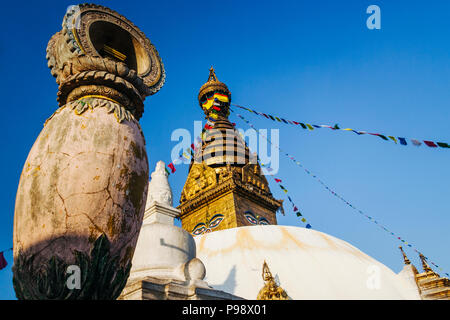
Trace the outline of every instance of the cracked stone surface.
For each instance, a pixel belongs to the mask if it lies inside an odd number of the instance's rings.
[[[147,194],[148,180],[148,162],[145,146],[145,142],[138,121],[125,121],[119,124],[113,114],[108,114],[105,108],[99,108],[77,115],[68,108],[63,108],[47,122],[30,151],[20,178],[16,201],[14,227],[14,256],[21,250],[36,256],[35,265],[56,254],[69,263],[73,258],[72,251],[90,252],[93,242],[104,232],[111,242],[111,254],[120,256],[121,265],[125,265],[132,257],[142,222]]]

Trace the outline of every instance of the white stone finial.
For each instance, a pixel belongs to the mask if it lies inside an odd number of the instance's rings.
[[[173,197],[171,188],[168,181],[168,175],[165,169],[165,164],[163,161],[159,161],[156,165],[155,170],[151,175],[151,181],[149,182],[148,189],[147,203],[146,207],[148,208],[153,202],[157,202],[165,205],[172,206],[173,202]]]
[[[162,160],[157,162],[155,170],[151,175],[151,181],[149,182],[147,199],[143,224],[160,223],[173,225],[174,219],[180,215],[180,211],[172,207],[173,199],[172,191],[168,181],[168,175],[165,169],[165,164]]]

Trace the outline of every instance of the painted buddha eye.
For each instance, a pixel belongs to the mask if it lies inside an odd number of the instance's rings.
[[[209,227],[210,228],[212,229],[217,227],[223,220],[224,219],[224,215],[220,214],[217,214],[212,217],[210,222]]]
[[[205,224],[204,223],[201,223],[197,224],[194,228],[192,232],[193,235],[199,235],[205,232],[206,228]]]
[[[246,211],[244,215],[249,222],[254,225],[257,225],[258,223],[257,219],[256,218],[253,213],[250,212],[250,211]]]
[[[268,225],[270,224],[268,220],[264,218],[260,218],[259,223],[259,225]]]

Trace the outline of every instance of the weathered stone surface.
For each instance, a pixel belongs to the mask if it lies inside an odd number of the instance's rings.
[[[69,108],[63,108],[48,121],[32,148],[26,161],[20,180],[16,201],[14,231],[14,254],[24,253],[28,256],[36,255],[33,263],[37,268],[53,256],[57,256],[67,263],[76,262],[72,250],[88,253],[100,235],[105,234],[111,243],[111,255],[120,257],[120,266],[125,268],[132,256],[143,217],[147,191],[148,177],[148,162],[145,147],[145,142],[138,121],[124,121],[120,123],[104,108],[97,108],[77,115]]]

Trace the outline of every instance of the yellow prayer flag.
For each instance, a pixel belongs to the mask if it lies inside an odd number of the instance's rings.
[[[392,136],[387,136],[392,140],[397,144],[397,139],[396,138]]]
[[[223,94],[217,93],[215,93],[213,97],[213,101],[216,97],[219,101],[224,102],[229,102],[229,100],[228,96]]]
[[[214,99],[212,98],[208,98],[206,102],[202,104],[203,107],[208,110],[213,105]]]
[[[314,129],[310,124],[306,124],[306,126],[307,126],[309,130],[314,130]]]

